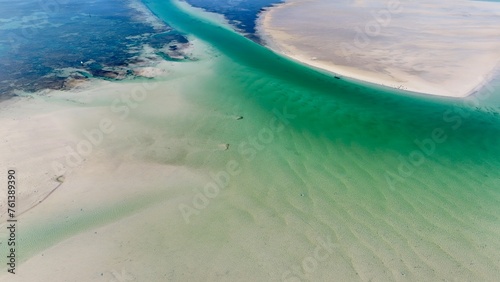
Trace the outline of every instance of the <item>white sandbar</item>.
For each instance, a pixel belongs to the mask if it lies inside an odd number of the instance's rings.
[[[500,3],[475,1],[409,1],[387,0],[362,1],[342,0],[337,1],[315,0],[290,0],[283,4],[272,8],[262,14],[259,20],[259,32],[266,44],[273,49],[301,62],[345,76],[391,87],[422,93],[455,97],[463,97],[473,93],[478,87],[484,83],[483,78],[494,71],[500,59]]]

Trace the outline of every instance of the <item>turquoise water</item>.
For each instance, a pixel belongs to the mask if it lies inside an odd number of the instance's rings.
[[[500,116],[498,83],[493,90],[484,89],[477,97],[464,100],[405,93],[339,80],[283,58],[233,32],[180,11],[169,1],[144,1],[160,18],[179,29],[202,39],[222,52],[225,57],[217,67],[215,75],[205,89],[218,107],[258,108],[261,115],[269,118],[274,109],[285,109],[296,117],[290,121],[288,130],[279,135],[250,161],[245,161],[244,149],[236,156],[244,165],[243,173],[233,184],[234,189],[226,200],[239,212],[250,214],[263,213],[276,219],[270,223],[257,216],[246,226],[241,227],[252,235],[260,224],[269,230],[270,236],[310,230],[332,235],[339,244],[344,262],[339,262],[340,268],[314,273],[311,277],[345,277],[364,280],[395,280],[480,279],[491,280],[500,269],[498,255],[500,180]],[[241,132],[255,136],[264,125],[266,118],[249,118],[252,126],[234,129],[233,135],[240,136]],[[216,212],[210,219],[227,218],[228,210]],[[277,261],[287,261],[286,257],[273,259]],[[284,248],[294,248],[286,243]],[[297,253],[290,250],[292,258]]]
[[[500,210],[500,82],[496,81],[473,97],[462,100],[407,93],[335,78],[282,57],[230,30],[180,9],[171,1],[143,1],[160,18],[176,29],[218,50],[209,68],[203,60],[188,64],[199,64],[199,69],[185,69],[183,74],[162,80],[162,95],[154,95],[129,118],[134,130],[124,129],[108,144],[115,154],[128,156],[129,151],[122,149],[131,137],[151,137],[157,145],[149,154],[132,151],[147,161],[193,169],[197,174],[208,178],[227,169],[229,162],[238,162],[240,172],[197,214],[189,216],[189,224],[180,210],[181,204],[193,207],[192,200],[204,187],[194,180],[185,182],[181,174],[172,179],[155,179],[155,172],[129,171],[131,181],[116,191],[132,186],[139,196],[132,197],[117,195],[114,203],[91,201],[96,208],[85,214],[76,206],[73,214],[53,214],[49,220],[29,226],[29,217],[24,220],[24,231],[19,233],[22,261],[57,246],[81,233],[92,238],[83,250],[101,250],[99,246],[115,247],[121,251],[91,257],[103,265],[112,262],[128,271],[139,281],[494,281],[500,270],[499,214]],[[107,191],[109,183],[124,183],[114,175],[119,168],[100,171],[88,167],[96,179],[79,181],[96,184],[88,191]],[[178,91],[193,105],[189,112],[170,115],[166,107],[170,101],[168,93]],[[113,99],[101,94],[100,99],[82,107],[100,108]],[[94,229],[114,223],[108,237],[94,236]],[[77,270],[91,262],[76,256],[73,264],[64,267]],[[175,155],[159,149],[163,147],[187,149]],[[227,151],[212,148],[221,143],[230,144]],[[95,280],[99,280],[101,269],[92,269]],[[315,253],[318,246],[325,247],[321,251],[320,259]],[[188,144],[169,143],[176,138]]]
[[[415,94],[398,93],[394,90],[378,89],[338,80],[290,61],[234,33],[200,21],[186,14],[172,12],[177,10],[167,3],[158,4],[146,2],[162,19],[207,41],[225,54],[230,61],[220,67],[221,78],[214,83],[226,82],[237,89],[239,95],[250,95],[263,108],[269,111],[273,108],[287,106],[302,119],[293,124],[302,130],[309,130],[313,134],[327,136],[333,140],[339,139],[348,142],[354,141],[367,144],[379,149],[390,149],[402,153],[406,150],[415,148],[414,140],[427,138],[435,128],[442,128],[451,136],[443,145],[441,154],[450,158],[460,158],[490,160],[498,160],[499,150],[493,146],[486,146],[488,153],[478,156],[476,152],[484,152],[485,148],[481,144],[497,144],[498,138],[500,106],[498,102],[498,87],[491,93],[486,89],[476,98],[472,97],[465,100],[435,97]],[[464,146],[469,153],[457,155],[452,146]],[[231,74],[229,79],[224,73]],[[489,96],[484,101],[481,97]],[[349,132],[357,134],[343,134]]]

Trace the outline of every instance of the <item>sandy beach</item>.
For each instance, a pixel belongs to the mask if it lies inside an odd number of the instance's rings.
[[[500,137],[500,81],[492,86],[492,92],[477,103],[410,95],[394,95],[394,91],[332,78],[279,55],[233,31],[219,18],[175,1],[147,0],[146,5],[160,19],[186,35],[182,50],[164,46],[175,55],[186,53],[187,60],[158,60],[155,49],[144,47],[130,68],[136,77],[121,80],[83,79],[68,89],[23,93],[0,103],[0,177],[5,182],[0,197],[1,282],[64,281],[128,282],[134,281],[496,281],[500,268],[500,205]],[[6,175],[9,168],[17,170],[16,275],[7,272],[7,252]]]
[[[146,78],[121,83],[96,80],[90,80],[68,91],[48,90],[33,94],[23,94],[0,103],[0,123],[2,166],[17,171],[18,185],[16,215],[24,229],[18,236],[18,244],[23,246],[18,253],[18,263],[22,263],[22,271],[17,267],[16,276],[0,275],[0,281],[49,281],[56,274],[56,281],[70,281],[77,277],[86,281],[110,281],[124,277],[122,260],[131,252],[143,255],[141,232],[135,231],[144,219],[139,216],[145,210],[154,209],[148,217],[158,218],[156,207],[160,202],[168,208],[160,212],[169,226],[177,224],[186,225],[178,210],[179,202],[190,200],[191,192],[185,187],[202,187],[209,180],[197,165],[208,156],[224,153],[223,140],[206,141],[204,135],[196,133],[200,124],[192,121],[211,115],[212,110],[198,103],[193,103],[183,89],[193,73],[209,74],[213,50],[195,39],[190,42],[190,54],[197,62],[164,62],[141,70]],[[136,216],[135,225],[129,221],[125,224],[119,219]],[[7,213],[1,212],[0,219],[5,230]],[[7,197],[0,197],[0,206],[7,206]],[[136,240],[140,244],[133,248],[127,243]],[[119,248],[125,244],[129,247],[124,250]],[[116,232],[118,226],[126,229]],[[227,119],[237,121],[231,115]],[[155,238],[145,237],[155,242]]]
[[[492,2],[470,1],[439,1],[355,1],[345,0],[332,2],[323,0],[291,0],[283,4],[269,9],[261,14],[259,21],[259,33],[269,47],[300,62],[343,76],[395,88],[421,93],[454,97],[468,96],[476,91],[484,77],[498,69],[500,60],[500,31],[497,27],[500,20],[500,4]]]

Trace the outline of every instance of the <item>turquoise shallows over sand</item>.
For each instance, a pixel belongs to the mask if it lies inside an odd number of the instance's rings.
[[[237,226],[240,219],[247,239],[257,245],[268,237],[276,239],[270,249],[285,248],[281,253],[300,260],[295,263],[299,265],[311,250],[296,247],[286,234],[288,230],[303,232],[303,240],[315,240],[314,236],[330,236],[338,245],[336,261],[322,265],[308,278],[360,278],[366,281],[373,277],[381,281],[386,279],[430,281],[439,278],[465,280],[491,280],[500,269],[500,138],[500,104],[491,98],[477,107],[470,101],[399,95],[395,92],[361,86],[338,80],[285,59],[235,33],[206,22],[180,11],[169,1],[146,1],[147,5],[162,19],[180,29],[201,38],[217,48],[228,58],[217,67],[217,74],[205,88],[215,103],[239,108],[245,117],[243,125],[231,133],[237,136],[257,136],[268,123],[255,115],[269,116],[274,109],[284,110],[297,117],[252,159],[252,153],[240,155],[238,161],[243,164],[243,174],[233,181],[229,195],[219,201],[230,201],[235,213],[216,208],[205,218],[196,218],[208,226],[213,222],[228,222]],[[268,260],[278,265],[295,260],[285,257],[273,257],[271,253],[245,263],[264,264]],[[430,145],[433,134],[446,140]],[[249,111],[246,105],[257,105],[258,111]],[[225,99],[241,101],[237,104],[225,103]],[[267,249],[260,246],[252,251],[250,244],[248,252]],[[491,96],[500,95],[498,87]],[[236,256],[243,261],[244,252]]]
[[[213,109],[213,115],[202,117],[193,111],[193,124],[171,130],[168,134],[190,137],[195,135],[208,143],[229,143],[229,149],[211,154],[200,152],[189,154],[180,161],[168,160],[164,161],[197,169],[208,175],[221,172],[231,160],[239,164],[242,173],[231,178],[227,186],[200,212],[189,217],[190,224],[185,224],[180,211],[173,217],[161,216],[160,209],[179,209],[152,193],[128,205],[104,207],[65,223],[45,223],[41,233],[29,228],[19,235],[27,248],[21,252],[26,258],[85,230],[122,218],[121,226],[136,224],[141,236],[122,244],[142,251],[129,252],[117,269],[123,267],[140,281],[370,281],[494,281],[500,270],[500,170],[500,88],[482,90],[480,94],[489,97],[475,104],[474,98],[458,100],[401,93],[335,78],[279,56],[230,30],[185,11],[171,1],[144,1],[156,15],[179,30],[202,40],[219,50],[222,55],[214,59],[213,70],[190,74],[181,90],[195,103]],[[152,124],[157,128],[169,123],[168,119],[158,120],[154,114],[144,113],[133,116],[146,127]],[[193,206],[191,199],[204,187],[186,187],[188,196],[183,204]],[[272,127],[277,118],[285,122],[285,126]],[[132,214],[149,206],[148,213]],[[243,116],[237,122],[232,116]]]

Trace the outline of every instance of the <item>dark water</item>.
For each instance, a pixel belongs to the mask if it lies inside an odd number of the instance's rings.
[[[0,96],[7,97],[14,94],[14,90],[33,92],[44,89],[64,89],[70,87],[66,84],[68,74],[56,74],[55,70],[67,68],[76,68],[80,70],[68,75],[77,78],[94,77],[108,79],[116,79],[133,76],[127,66],[136,60],[143,44],[148,44],[154,48],[161,48],[166,44],[174,40],[183,44],[188,40],[163,22],[154,27],[138,15],[138,11],[128,6],[133,1],[105,0],[88,0],[84,1],[62,0],[36,1],[32,0],[10,1],[0,0]]]
[[[259,38],[256,34],[256,21],[259,14],[264,8],[284,2],[283,0],[255,0],[251,1],[247,0],[187,0],[188,3],[196,7],[202,8],[208,11],[221,14],[227,18],[231,24],[235,25],[239,29],[245,32],[247,37],[255,41],[259,42]]]

